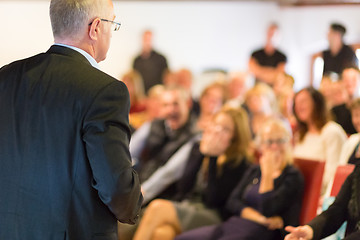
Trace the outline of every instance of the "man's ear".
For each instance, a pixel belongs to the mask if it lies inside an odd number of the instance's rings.
[[[98,39],[98,35],[100,30],[100,22],[101,22],[100,18],[95,18],[92,22],[90,26],[89,27],[89,31],[88,33],[91,40],[96,40]]]

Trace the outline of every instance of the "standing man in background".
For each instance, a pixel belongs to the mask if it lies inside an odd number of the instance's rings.
[[[145,30],[142,36],[142,50],[139,56],[136,57],[133,63],[133,69],[137,70],[141,75],[143,79],[144,83],[145,92],[147,93],[149,89],[153,86],[157,84],[163,84],[163,76],[168,67],[167,61],[165,57],[153,49],[153,43],[152,39],[154,34],[149,30]]]
[[[92,239],[117,240],[117,220],[126,223],[135,224],[142,201],[138,177],[132,166],[128,148],[130,132],[128,124],[129,96],[125,85],[98,69],[98,63],[106,58],[113,30],[118,30],[121,24],[114,22],[115,15],[111,0],[50,0],[50,16],[55,43],[47,52],[22,60],[14,62],[0,69],[0,105],[2,113],[0,117],[0,239],[23,240],[34,240],[67,239],[71,240]]]
[[[354,66],[358,66],[358,60],[353,49],[344,43],[344,36],[346,32],[346,28],[342,25],[338,23],[331,23],[329,31],[327,37],[328,37],[329,49],[322,52],[322,57],[324,61],[323,75],[327,75],[333,72],[338,73],[336,74],[341,75],[343,71],[346,67]]]
[[[249,61],[249,68],[250,72],[254,75],[256,83],[261,82],[265,83],[271,86],[273,85],[277,75],[280,73],[285,72],[285,65],[287,61],[287,56],[276,48],[277,43],[278,39],[278,25],[275,23],[271,23],[268,27],[266,37],[266,41],[264,47],[253,52]]]

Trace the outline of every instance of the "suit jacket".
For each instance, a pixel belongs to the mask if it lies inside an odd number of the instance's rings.
[[[52,46],[47,52],[9,64],[0,69],[0,190],[0,239],[24,240],[31,239],[72,239],[76,240],[89,239],[117,239],[117,220],[126,223],[135,223],[142,200],[137,173],[132,168],[128,146],[130,134],[128,124],[129,98],[127,90],[124,84],[91,66],[85,57],[76,51],[66,47]]]

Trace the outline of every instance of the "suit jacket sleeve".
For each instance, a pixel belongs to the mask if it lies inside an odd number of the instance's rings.
[[[129,95],[124,84],[120,82],[115,81],[106,86],[99,92],[86,113],[83,124],[83,139],[93,176],[93,186],[98,192],[99,197],[120,222],[133,224],[136,222],[142,201],[142,196],[140,190],[140,185],[137,173],[133,170],[128,146],[129,144],[130,132],[128,123],[129,103]]]
[[[352,183],[353,173],[348,176],[348,177],[345,181],[333,204],[325,211],[318,216],[313,219],[308,225],[310,225],[314,231],[314,235],[313,239],[315,240],[323,238],[332,234],[337,231],[340,226],[341,226],[343,222],[347,220],[348,206],[349,201],[351,197],[351,188]]]

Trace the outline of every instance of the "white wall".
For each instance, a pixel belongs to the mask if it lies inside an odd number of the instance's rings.
[[[200,74],[205,68],[218,67],[228,70],[246,70],[248,58],[252,50],[261,46],[263,42],[265,29],[269,21],[278,21],[282,30],[282,40],[279,47],[287,54],[289,59],[287,71],[295,77],[297,89],[307,85],[309,80],[309,63],[310,55],[327,47],[326,36],[329,23],[337,19],[348,27],[347,42],[360,42],[360,5],[311,7],[280,7],[273,3],[221,1],[202,2],[163,2],[115,1],[115,13],[123,24],[120,31],[113,34],[112,44],[107,58],[101,65],[104,71],[114,76],[118,77],[130,68],[132,60],[139,50],[141,32],[146,28],[150,28],[154,31],[155,45],[158,50],[167,56],[170,67],[176,69],[187,67],[193,71],[196,77],[195,92],[199,92],[206,83],[200,82]],[[52,43],[52,36],[48,13],[49,1],[10,1],[0,1],[0,20],[2,24],[2,35],[0,47],[0,66],[12,61],[45,51]]]

